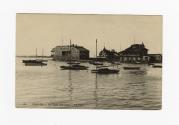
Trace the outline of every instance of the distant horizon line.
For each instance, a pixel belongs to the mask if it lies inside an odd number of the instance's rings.
[[[16,57],[51,57],[51,55],[50,55],[46,56],[48,55],[42,56],[30,55],[16,55]]]

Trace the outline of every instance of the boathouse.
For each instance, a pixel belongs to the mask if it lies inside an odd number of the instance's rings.
[[[114,50],[109,50],[104,47],[103,50],[100,51],[99,56],[99,57],[104,58],[107,60],[114,60],[118,59],[119,55],[118,52],[117,52],[113,49]]]
[[[144,63],[149,62],[149,58],[150,58],[148,55],[148,50],[143,43],[142,41],[142,44],[134,44],[129,47],[126,49],[120,52],[119,53],[119,58],[120,62],[131,63],[139,62],[143,62]]]
[[[69,45],[63,46],[57,46],[51,50],[51,56],[52,56],[54,60],[66,61],[71,59],[72,60],[85,60],[89,59],[89,50],[81,46],[76,45],[72,44],[71,47]],[[71,49],[71,53],[70,55],[70,51]]]
[[[149,58],[150,56],[149,62],[152,63],[162,63],[162,54],[148,54]]]

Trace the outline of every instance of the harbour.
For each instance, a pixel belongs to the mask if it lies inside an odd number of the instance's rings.
[[[51,60],[53,59],[48,59],[48,65],[44,67],[31,67],[25,66],[21,61],[25,58],[20,57],[16,57],[16,107],[25,108],[56,108],[91,109],[130,109],[149,110],[161,109],[161,94],[162,68],[154,68],[150,65],[144,64],[130,64],[122,63],[119,67],[120,70],[118,74],[101,74],[91,73],[91,69],[95,69],[96,66],[86,62],[80,64],[89,67],[88,70],[61,70],[59,67],[66,64],[66,62],[56,61]],[[138,70],[124,70],[123,66],[124,67],[137,66],[141,68]]]
[[[16,65],[16,108],[44,108],[67,109],[110,109],[133,110],[160,110],[162,107],[162,65],[163,58],[162,51],[162,16],[127,15],[79,14],[17,14]]]

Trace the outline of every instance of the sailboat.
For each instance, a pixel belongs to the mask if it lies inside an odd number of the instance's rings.
[[[36,59],[26,60],[22,60],[22,63],[24,63],[26,67],[27,66],[45,66],[48,64],[44,62],[47,62],[49,60],[43,60],[43,50],[42,53],[42,59],[37,59],[37,48],[36,50]]]
[[[112,74],[119,73],[119,71],[118,67],[115,69],[113,64],[113,68],[110,68],[110,66],[96,66],[96,69],[90,71],[93,73],[104,74]],[[97,56],[97,38],[96,40],[96,58]]]
[[[70,42],[70,59],[68,63],[67,64],[69,65],[65,66],[61,66],[59,67],[63,70],[86,70],[89,68],[86,66],[80,65],[80,63],[73,63],[71,57],[71,39]]]
[[[98,66],[102,66],[103,64],[103,63],[97,60],[97,38],[96,40],[96,60],[93,60],[89,61],[89,65],[90,64]]]

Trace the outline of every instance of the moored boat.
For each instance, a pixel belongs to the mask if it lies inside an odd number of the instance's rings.
[[[101,63],[101,66],[96,65],[96,69],[90,71],[93,73],[104,74],[112,74],[119,73],[119,69],[115,69],[113,64],[113,68],[111,68],[113,69],[109,68],[109,66],[106,66]],[[96,40],[96,58],[97,56],[97,38]],[[96,62],[97,62],[97,61],[96,60]]]
[[[43,62],[37,61],[37,62],[33,60],[32,61],[24,63],[26,67],[27,66],[46,66],[48,64]]]
[[[48,64],[43,62],[48,62],[48,60],[44,60],[43,57],[43,50],[42,52],[42,59],[35,59],[27,60],[22,60],[22,63],[24,63],[26,67],[27,66],[45,66]],[[36,58],[37,58],[37,48],[36,50]]]
[[[33,60],[22,60],[22,63],[35,63],[44,62],[48,62],[48,60],[35,59],[31,59]]]
[[[69,54],[70,58],[70,59],[68,63],[67,62],[68,65],[67,66],[63,65],[65,66],[61,66],[59,67],[63,70],[86,70],[89,68],[86,66],[80,65],[80,62],[75,61],[77,62],[73,61],[72,62],[71,55],[71,39],[70,41],[70,56]]]
[[[162,68],[162,65],[158,65],[154,64],[156,65],[152,65],[153,68]]]
[[[88,68],[88,67],[76,64],[72,65],[66,66],[61,66],[59,67],[63,70],[87,70]]]
[[[98,68],[100,69],[92,70],[91,71],[92,73],[105,74],[112,74],[119,73],[119,70],[118,69],[114,69],[104,68]]]
[[[141,68],[139,67],[133,67],[129,66],[131,67],[123,67],[124,70],[139,70]]]

